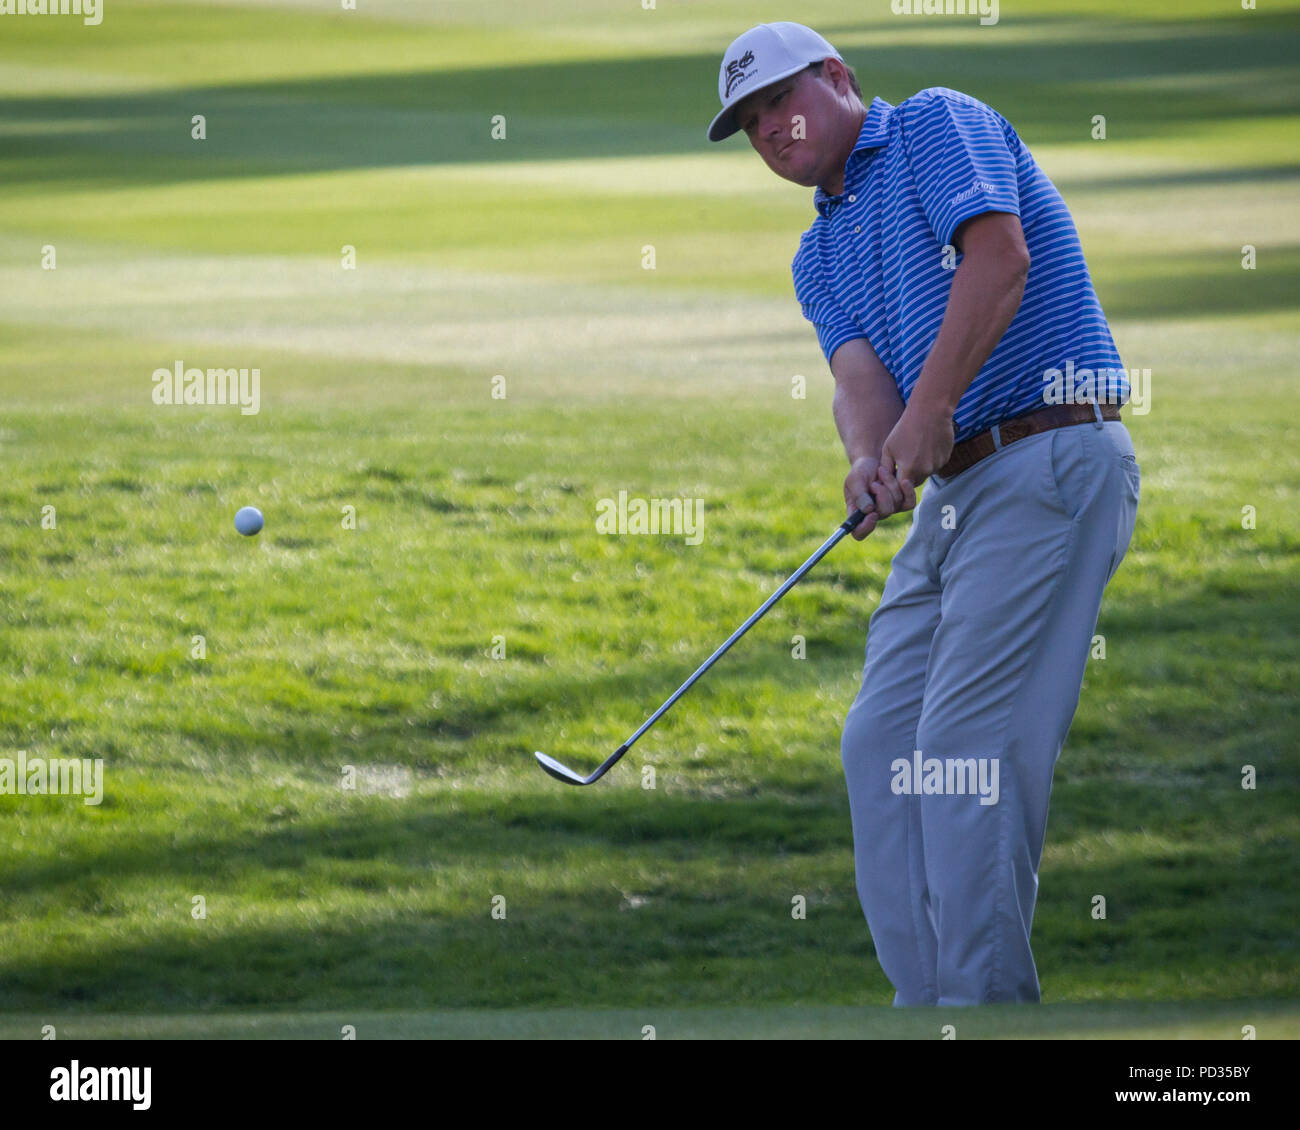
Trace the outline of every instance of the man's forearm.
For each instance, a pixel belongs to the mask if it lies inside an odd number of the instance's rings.
[[[956,271],[940,330],[908,400],[923,406],[951,414],[1013,320],[1023,296],[1028,268],[1027,261],[1010,251],[984,255],[968,254]]]
[[[883,371],[877,374],[860,374],[851,381],[837,382],[832,404],[834,418],[850,464],[861,458],[879,459],[882,445],[902,413],[904,405],[893,378]]]

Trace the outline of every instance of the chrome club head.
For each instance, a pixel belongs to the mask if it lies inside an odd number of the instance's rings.
[[[537,750],[535,756],[542,769],[556,779],[569,784],[581,786],[591,783],[588,779],[575,773],[554,759]]]
[[[546,772],[555,778],[568,784],[580,786],[590,785],[600,778],[627,753],[630,743],[624,743],[593,772],[586,777],[576,773],[553,758],[539,751],[535,752],[536,760]]]

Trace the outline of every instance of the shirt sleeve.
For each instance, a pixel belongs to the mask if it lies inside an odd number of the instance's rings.
[[[849,340],[868,337],[861,326],[845,311],[826,286],[817,267],[806,259],[805,251],[802,247],[792,265],[796,295],[805,318],[814,325],[821,348],[828,363],[836,351]]]
[[[957,228],[966,220],[986,212],[1020,213],[1016,157],[1004,130],[1004,120],[994,110],[978,100],[944,88],[931,88],[907,100],[904,110],[902,136],[907,159],[922,206],[930,226],[941,245],[951,245]]]

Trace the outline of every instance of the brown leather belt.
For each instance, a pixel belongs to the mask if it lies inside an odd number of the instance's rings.
[[[950,460],[935,473],[943,479],[959,474],[1007,445],[1036,434],[1063,427],[1097,422],[1100,408],[1100,420],[1113,421],[1121,418],[1119,405],[1111,404],[1076,403],[1050,406],[1006,421],[957,444],[953,449]]]

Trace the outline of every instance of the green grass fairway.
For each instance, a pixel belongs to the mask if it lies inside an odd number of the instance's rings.
[[[892,16],[888,0],[799,7],[854,63],[866,91],[896,102],[932,84],[963,89],[1005,112],[1068,200],[1126,365],[1151,370],[1149,412],[1128,414],[1143,473],[1143,503],[1131,553],[1108,593],[1079,711],[1056,776],[1034,933],[1044,1007],[898,1015],[857,904],[838,733],[860,677],[865,630],[905,525],[839,547],[594,789],[568,790],[537,770],[533,750],[595,766],[836,526],[845,464],[830,414],[831,376],[794,299],[788,263],[812,215],[811,192],[773,178],[741,138],[709,146],[719,53],[739,31],[790,10],[729,0],[657,6],[574,0],[518,5],[368,0],[354,13],[294,0],[183,4],[117,0],[97,28],[64,18],[3,18],[0,59],[0,756],[103,758],[104,801],[0,795],[0,1036],[254,1036],[531,1036],[828,1036],[934,1037],[946,1017],[966,1036],[1258,1037],[1300,1037],[1300,775],[1296,360],[1300,353],[1300,0],[1242,11],[1234,0],[1003,4],[1000,22]],[[175,365],[258,368],[261,409],[154,405],[152,373]],[[619,495],[703,499],[702,540],[599,534],[596,506]],[[260,537],[235,534],[233,512],[250,503],[267,515]]]
[[[1111,1002],[1086,1004],[1012,1005],[973,1009],[897,1010],[879,1007],[777,1005],[733,1008],[549,1009],[450,1010],[441,1012],[386,1011],[181,1014],[175,1015],[50,1015],[37,1024],[31,1016],[0,1015],[0,1039],[39,1039],[41,1025],[53,1025],[58,1040],[115,1039],[339,1040],[344,1039],[625,1039],[884,1039],[888,1040],[969,1039],[1055,1039],[1242,1040],[1249,1031],[1254,1039],[1300,1039],[1300,1005],[1271,1001],[1154,1003]]]

